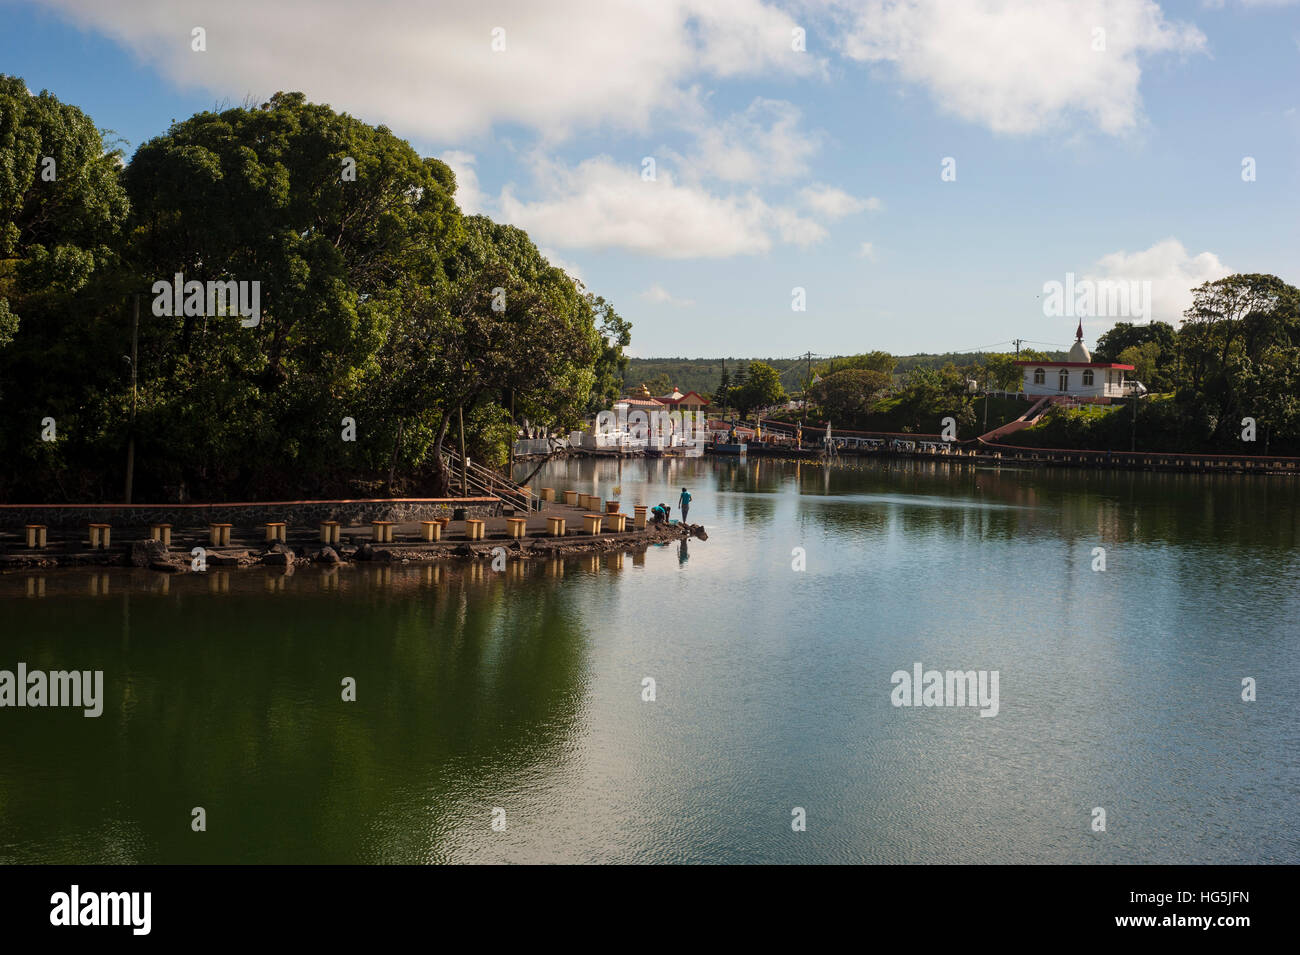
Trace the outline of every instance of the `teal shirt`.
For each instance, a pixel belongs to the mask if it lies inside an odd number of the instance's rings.
[[[690,503],[691,499],[689,492],[683,491],[679,499],[679,507],[683,508]]]

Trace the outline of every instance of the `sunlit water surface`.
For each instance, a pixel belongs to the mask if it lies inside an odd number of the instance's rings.
[[[493,572],[487,564],[222,572],[164,580],[144,570],[0,576],[0,669],[103,669],[106,701],[98,720],[72,710],[0,708],[0,862],[1300,862],[1300,532],[1300,492],[1294,479],[970,469],[915,463],[845,466],[705,460],[550,464],[533,482],[637,502],[674,504],[683,484],[694,493],[690,519],[708,527],[709,540]],[[999,711],[891,706],[891,675],[918,662],[927,668],[999,671]],[[1256,680],[1258,701],[1242,702],[1242,679]],[[205,808],[207,831],[191,830],[192,808]],[[1106,832],[1092,831],[1093,808],[1105,808]],[[346,677],[356,680],[356,702],[340,699]],[[806,832],[791,828],[795,806],[806,811]],[[642,700],[645,678],[654,679],[655,701]]]

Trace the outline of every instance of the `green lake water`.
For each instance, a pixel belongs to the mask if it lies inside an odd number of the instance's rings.
[[[166,580],[147,571],[68,571],[0,576],[0,668],[103,670],[105,703],[98,719],[74,709],[0,708],[0,862],[1215,862],[1300,862],[1300,481],[1278,478],[979,469],[911,462],[846,466],[702,460],[556,462],[532,482],[653,504],[692,489],[691,521],[706,525],[710,540],[524,567],[408,565],[208,572]],[[991,719],[972,707],[894,707],[891,674],[924,668],[998,671],[999,710]],[[191,830],[192,808],[205,808],[207,831]],[[341,700],[343,678],[356,680],[356,702]],[[1091,830],[1095,807],[1106,809],[1106,832]],[[1242,701],[1242,679],[1255,680],[1257,700]],[[795,807],[806,812],[806,832],[791,829]],[[645,677],[655,680],[655,701],[642,700]]]

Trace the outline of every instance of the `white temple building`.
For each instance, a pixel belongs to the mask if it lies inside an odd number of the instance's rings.
[[[1126,397],[1136,383],[1129,380],[1128,374],[1136,369],[1131,365],[1108,362],[1093,362],[1089,352],[1083,343],[1083,333],[1080,321],[1075,340],[1065,361],[1017,361],[1023,372],[1023,390],[1026,395],[1036,397],[1057,395],[1070,397],[1082,401],[1107,403],[1113,398]]]

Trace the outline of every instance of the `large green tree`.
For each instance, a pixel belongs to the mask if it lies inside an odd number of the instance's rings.
[[[1177,339],[1183,367],[1178,398],[1202,432],[1194,438],[1227,448],[1238,446],[1242,418],[1252,417],[1288,443],[1300,439],[1295,423],[1294,369],[1300,361],[1300,291],[1274,276],[1259,274],[1236,274],[1197,287]]]
[[[33,499],[53,493],[83,499],[105,493],[109,479],[102,470],[85,466],[114,442],[102,427],[104,415],[117,412],[128,377],[121,351],[101,319],[113,309],[115,275],[129,203],[118,178],[121,157],[87,115],[47,92],[31,95],[21,79],[0,74],[0,398],[5,412],[0,415],[0,493]],[[55,441],[39,440],[46,417],[53,420]]]
[[[427,330],[426,395],[439,415],[429,461],[435,470],[440,491],[451,487],[441,452],[453,423],[484,402],[511,403],[519,414],[534,420],[563,424],[574,423],[589,403],[595,378],[593,367],[600,351],[600,320],[613,312],[579,289],[562,270],[549,264],[522,230],[492,222],[483,216],[465,219],[466,240],[449,263],[450,291],[446,298],[432,294],[423,298],[413,311],[412,323]]]
[[[260,282],[261,324],[248,328],[232,317],[149,315],[142,328],[142,373],[148,381],[141,456],[145,473],[157,465],[169,479],[201,487],[239,482],[265,493],[303,473],[327,476],[340,469],[376,468],[392,446],[396,420],[363,405],[361,397],[375,395],[374,382],[403,387],[378,360],[378,352],[415,300],[446,289],[445,261],[462,240],[453,174],[442,162],[424,158],[391,133],[292,94],[277,94],[259,108],[199,113],[142,146],[123,175],[134,205],[131,257],[141,292],[179,272],[187,279]],[[356,442],[342,441],[342,418],[356,421]]]
[[[878,397],[891,385],[891,376],[885,371],[867,368],[847,368],[820,379],[809,391],[810,397],[828,418],[844,426],[850,426],[858,419],[867,414]]]
[[[24,309],[58,309],[66,306],[69,297],[88,287],[94,275],[114,262],[116,241],[128,210],[127,198],[117,179],[120,151],[106,148],[103,134],[83,112],[46,92],[32,96],[21,79],[0,74],[0,347],[11,342]]]
[[[743,383],[738,387],[733,387],[731,393],[731,401],[743,415],[748,415],[752,411],[773,405],[785,400],[786,393],[781,383],[779,373],[771,365],[761,361],[753,361],[744,371]]]

